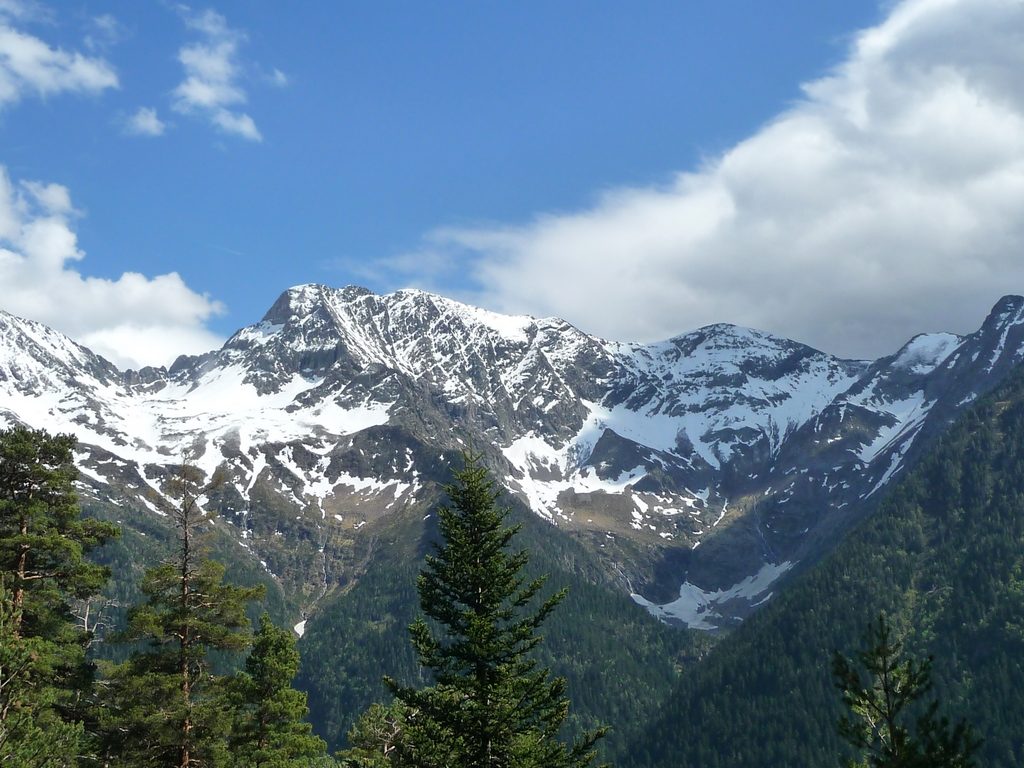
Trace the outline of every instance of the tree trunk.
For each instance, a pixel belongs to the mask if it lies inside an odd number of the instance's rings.
[[[191,531],[186,499],[183,503],[182,527],[183,531],[182,547],[180,604],[184,621],[180,633],[179,671],[181,675],[181,687],[184,710],[182,725],[180,757],[179,768],[190,768],[191,760],[190,750],[193,725],[191,715],[191,672],[189,663],[190,647],[192,640],[188,621],[190,597],[190,537]]]
[[[22,611],[25,593],[24,585],[27,574],[27,558],[29,551],[29,544],[23,543],[19,548],[19,554],[16,568],[17,580],[13,593],[13,613],[12,617],[13,627],[13,636],[16,641],[21,638]],[[27,536],[27,518],[21,517],[19,531],[21,536]]]

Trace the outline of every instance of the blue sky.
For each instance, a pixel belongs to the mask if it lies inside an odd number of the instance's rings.
[[[1020,91],[1009,80],[1020,60],[1007,41],[1024,28],[1018,2],[986,0],[707,2],[360,3],[243,1],[189,6],[166,2],[0,0],[0,166],[4,167],[8,219],[0,190],[1,308],[52,324],[122,364],[168,362],[179,352],[199,352],[260,317],[283,288],[302,282],[361,283],[381,292],[412,284],[505,311],[562,315],[587,330],[622,339],[654,339],[717,320],[756,325],[845,355],[883,354],[918,330],[970,330],[1001,293],[1022,290],[1012,201],[1001,203],[999,237],[979,249],[969,234],[993,224],[972,219],[995,198],[948,199],[1018,159],[1010,132]],[[998,157],[952,158],[941,137],[997,140]],[[990,100],[1011,107],[979,126],[956,104]],[[928,232],[922,221],[954,221],[962,208],[966,230]],[[824,227],[868,207],[859,222]],[[850,104],[874,104],[861,121]],[[968,94],[947,76],[961,71]]]

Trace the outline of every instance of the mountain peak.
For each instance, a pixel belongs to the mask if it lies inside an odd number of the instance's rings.
[[[1024,296],[1011,294],[1004,296],[997,301],[986,320],[984,325],[995,324],[1002,324],[1008,321],[1014,322],[1024,316]]]
[[[364,287],[351,285],[338,289],[319,283],[308,283],[290,287],[280,295],[262,319],[263,324],[282,325],[293,319],[307,316],[336,297],[346,302],[364,296],[373,295],[372,291]]]
[[[280,295],[263,317],[262,322],[277,325],[283,324],[292,319],[309,313],[313,307],[322,301],[324,293],[330,289],[326,286],[319,284],[303,284],[291,287],[284,291]]]
[[[628,549],[680,564],[701,605],[753,579],[764,592],[763,568],[817,556],[824,541],[918,455],[966,405],[1008,374],[1024,355],[1024,298],[1009,296],[997,303],[988,330],[963,338],[950,334],[918,335],[895,356],[870,364],[836,358],[764,331],[720,322],[653,345],[602,341],[558,319],[501,314],[413,288],[380,295],[363,287],[302,284],[285,290],[258,324],[241,329],[219,350],[160,369],[123,373],[55,331],[0,312],[0,425],[14,422],[74,433],[80,440],[84,486],[103,500],[129,498],[139,510],[152,509],[164,476],[182,447],[197,447],[202,472],[228,478],[211,505],[238,528],[238,541],[268,563],[291,563],[314,542],[331,542],[404,506],[432,503],[420,489],[447,479],[446,454],[468,444],[481,445],[504,486],[543,517],[612,552],[611,538],[629,537]],[[350,566],[333,544],[290,570],[304,586]],[[636,573],[647,600],[684,594],[670,569]],[[719,615],[760,605],[762,592],[747,591]],[[288,521],[277,530],[266,515]]]
[[[740,349],[746,355],[776,354],[806,348],[802,344],[764,331],[727,323],[717,323],[704,326],[692,331],[670,338],[666,344],[673,348],[683,351],[687,355],[693,355],[699,348],[709,352],[717,351],[731,353]]]

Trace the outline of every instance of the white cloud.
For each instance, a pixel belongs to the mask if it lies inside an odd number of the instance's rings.
[[[279,69],[276,68],[272,70],[268,80],[274,85],[278,87],[286,87],[290,81],[287,75]]]
[[[247,102],[247,95],[240,83],[242,73],[238,55],[239,44],[245,40],[243,34],[228,27],[224,17],[211,10],[198,14],[187,11],[186,22],[190,29],[198,33],[202,39],[184,46],[179,51],[178,57],[186,77],[173,91],[173,108],[182,114],[203,116],[223,132],[253,141],[261,141],[262,137],[254,121],[248,114],[236,109]]]
[[[242,113],[234,113],[225,109],[218,109],[213,111],[211,118],[214,123],[226,133],[234,134],[253,141],[261,141],[262,137],[255,123],[249,115]]]
[[[469,297],[498,309],[561,315],[590,331],[621,339],[655,339],[720,320],[764,328],[842,355],[874,356],[891,352],[918,330],[973,330],[1001,293],[1024,292],[1024,78],[1024,4],[1016,0],[907,0],[894,6],[885,21],[855,37],[845,62],[829,74],[804,86],[804,98],[745,140],[697,170],[678,174],[665,186],[614,190],[581,211],[542,215],[524,224],[439,229],[425,238],[422,255],[390,264],[396,274],[424,283],[432,274],[415,263],[470,272],[478,287]]]
[[[166,126],[164,122],[160,120],[155,108],[141,107],[128,118],[125,124],[125,131],[131,135],[154,137],[161,136],[165,132]]]
[[[28,20],[40,18],[44,18],[49,15],[36,3],[29,0],[0,0],[0,18],[5,18],[19,20]]]
[[[190,289],[176,272],[150,278],[130,271],[115,280],[84,276],[70,265],[86,256],[79,248],[73,224],[77,216],[67,189],[61,185],[12,181],[4,168],[0,169],[0,308],[14,314],[40,321],[62,331],[121,366],[136,367],[147,364],[167,364],[180,354],[203,352],[218,347],[222,340],[204,327],[207,320],[224,309],[219,303]]]
[[[127,31],[119,21],[112,14],[103,14],[90,19],[88,25],[88,32],[84,40],[85,46],[91,50],[105,50],[115,45],[126,35]]]
[[[109,88],[118,88],[118,78],[112,66],[104,58],[87,56],[81,53],[53,47],[39,38],[10,26],[11,20],[23,20],[33,18],[35,14],[34,7],[26,3],[0,0],[0,107],[16,102],[28,94],[42,96],[65,92],[82,93],[97,93]]]

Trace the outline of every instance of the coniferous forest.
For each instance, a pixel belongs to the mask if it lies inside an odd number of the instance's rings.
[[[633,728],[627,765],[808,766],[836,764],[837,756],[848,752],[835,725],[842,713],[828,661],[837,650],[849,653],[858,647],[866,627],[883,611],[912,654],[919,658],[933,657],[934,690],[950,717],[967,717],[982,740],[977,765],[1010,767],[1024,764],[1024,505],[1024,378],[1018,374],[970,410],[944,437],[919,467],[895,486],[876,514],[851,533],[832,555],[800,577],[772,603],[716,646],[714,652],[687,674],[654,718]]]
[[[426,539],[396,527],[396,542],[417,555],[380,569],[322,607],[322,617],[297,645],[293,632],[275,626],[273,590],[242,573],[228,581],[215,527],[199,502],[210,489],[184,460],[176,484],[175,536],[163,545],[120,541],[115,523],[80,513],[74,491],[73,439],[20,428],[0,434],[0,756],[4,766],[293,766],[588,765],[598,758],[622,766],[805,766],[855,764],[1016,766],[1024,761],[1024,376],[1018,374],[970,409],[913,472],[897,483],[883,503],[822,562],[797,575],[776,599],[731,633],[716,638],[661,625],[606,587],[568,539],[544,537],[544,527],[520,510],[506,510],[486,470],[471,458],[455,479]],[[131,551],[162,552],[157,564],[124,574]],[[871,713],[903,695],[880,730]]]

